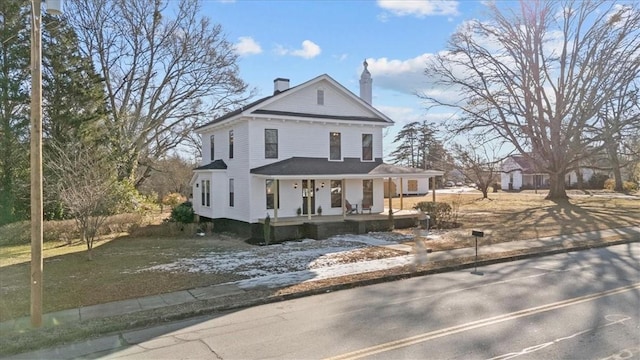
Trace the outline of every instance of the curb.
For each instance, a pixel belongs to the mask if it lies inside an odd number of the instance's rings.
[[[474,261],[466,261],[460,264],[439,267],[431,269],[383,276],[372,279],[354,281],[347,283],[334,285],[330,285],[316,289],[275,296],[273,301],[262,302],[269,303],[293,299],[335,291],[399,280],[466,269],[472,268],[476,266]],[[600,244],[579,245],[574,247],[558,249],[553,249],[540,252],[480,260],[477,263],[477,267],[532,258],[592,249],[620,245],[629,243],[640,242],[640,238],[630,240],[618,240]],[[454,260],[444,260],[447,261],[454,261],[466,258],[459,258]]]
[[[237,310],[249,307],[273,303],[295,299],[342,290],[411,278],[472,268],[476,266],[475,261],[465,261],[460,264],[437,267],[432,269],[408,272],[378,277],[371,279],[353,281],[340,284],[323,286],[315,289],[286,294],[263,297],[258,297],[241,302],[228,305],[213,305],[190,311],[184,311],[177,313],[171,313],[160,317],[161,322],[168,322],[182,320],[192,317],[201,316],[219,312]],[[630,240],[618,240],[605,243],[580,245],[567,248],[555,249],[532,253],[481,260],[477,262],[477,267],[526,259],[599,248],[631,243],[640,242],[640,238]],[[158,322],[158,318],[129,322],[130,327],[139,327],[151,325]],[[192,304],[202,304],[208,300],[200,300]],[[253,291],[257,292],[261,290],[249,290],[245,296]],[[271,288],[270,291],[276,291],[281,288]],[[461,260],[465,258],[459,258],[451,261]]]
[[[510,252],[504,252],[482,255],[476,264],[474,256],[436,261],[431,263],[434,267],[430,269],[412,271],[410,266],[398,267],[398,273],[376,276],[369,279],[357,280],[279,295],[268,295],[286,287],[271,288],[267,289],[261,288],[249,290],[242,294],[225,295],[217,299],[232,299],[236,296],[243,300],[226,304],[215,303],[214,299],[202,300],[160,308],[140,311],[133,313],[93,319],[70,325],[68,329],[81,329],[76,334],[76,338],[57,338],[61,342],[50,344],[33,344],[35,348],[27,349],[27,353],[49,348],[63,347],[89,341],[92,339],[111,336],[120,336],[126,332],[150,326],[218,313],[243,309],[249,307],[279,302],[337,291],[416,277],[442,273],[526,259],[612,246],[640,242],[640,239],[622,239],[602,243],[589,242],[575,246],[547,249],[539,248],[528,249],[528,253],[513,255],[502,255]],[[100,324],[104,322],[111,325],[109,330],[102,332],[91,332],[87,329]],[[11,350],[7,353],[0,351],[0,357],[18,355],[26,350],[17,348]],[[39,329],[31,334],[37,338]]]

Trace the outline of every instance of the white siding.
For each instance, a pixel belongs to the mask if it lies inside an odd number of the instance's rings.
[[[429,189],[429,184],[430,178],[412,178],[408,177],[406,178],[402,178],[402,191],[403,195],[411,195],[424,194],[428,193]],[[392,180],[396,186],[396,192],[399,193],[400,191],[400,178],[393,178]],[[413,191],[409,189],[409,180],[417,181],[417,189]]]
[[[239,121],[230,126],[224,126],[208,132],[202,133],[203,141],[203,165],[210,163],[210,135],[215,134],[215,159],[221,159],[227,164],[227,170],[217,170],[200,174],[198,181],[205,176],[210,176],[212,181],[211,189],[212,203],[211,208],[203,208],[200,201],[201,195],[194,186],[194,209],[198,215],[213,218],[227,218],[242,221],[249,221],[249,212],[251,200],[249,166],[249,126],[247,121]],[[229,206],[229,179],[234,179],[234,207]],[[233,158],[229,158],[229,130],[233,130],[234,142]]]
[[[267,212],[273,217],[273,210],[267,211],[264,178],[250,177],[250,169],[294,157],[329,157],[329,132],[341,132],[341,156],[360,159],[362,155],[362,134],[373,134],[373,158],[382,158],[382,127],[378,125],[351,125],[325,122],[297,121],[253,118],[237,122],[232,126],[227,126],[202,134],[204,143],[208,144],[211,133],[215,135],[215,159],[222,159],[228,167],[212,184],[212,208],[200,208],[200,195],[194,186],[194,208],[199,215],[215,218],[226,218],[249,222],[255,222],[266,216]],[[297,189],[293,189],[293,181],[281,181],[279,217],[296,216],[296,210],[302,204],[301,185],[299,180]],[[322,206],[324,215],[341,214],[341,208],[331,208],[328,181],[323,179],[316,181],[318,189],[324,180],[327,187],[317,192],[315,207]],[[278,159],[265,159],[264,129],[278,129]],[[348,180],[348,194],[353,197],[352,203],[361,207],[362,197],[362,180]],[[384,205],[377,199],[382,197],[382,181],[374,180],[374,211],[382,211]],[[234,132],[234,159],[229,159],[229,132],[232,128]],[[229,178],[234,178],[234,207],[229,206]],[[210,162],[207,147],[203,154],[205,165]]]
[[[280,183],[280,206],[278,210],[278,217],[293,217],[297,216],[297,209],[302,207],[303,202],[301,180],[282,180]],[[256,195],[251,210],[251,218],[250,222],[256,222],[266,217],[267,213],[273,220],[275,216],[273,209],[267,210],[266,205],[265,179],[255,177],[252,181],[252,193]],[[314,209],[316,214],[311,216],[317,216],[317,210],[320,205],[323,210],[322,216],[331,215],[342,215],[342,208],[338,207],[334,208],[331,207],[331,197],[330,180],[326,179],[315,179],[315,186],[317,190],[315,193],[315,204]],[[345,191],[345,197],[353,206],[357,205],[360,211],[362,208],[363,192],[362,179],[349,179],[344,182],[343,191]],[[385,204],[383,196],[383,179],[374,179],[373,197],[374,201],[372,208],[372,213],[379,213],[383,211]],[[341,180],[339,176],[331,180]],[[298,188],[294,188],[294,183],[298,184]],[[325,185],[323,189],[322,184],[323,181]]]
[[[205,135],[201,135],[202,141],[202,156],[201,165],[205,165],[215,160],[215,158],[211,158],[211,150],[210,145],[211,147],[210,138],[213,133],[209,133]],[[220,153],[220,149],[218,145],[214,150],[215,154],[213,155],[218,156]],[[220,135],[216,134],[215,136],[214,143],[219,141]]]
[[[367,107],[354,101],[340,90],[327,81],[322,81],[311,86],[296,90],[296,92],[263,107],[266,110],[275,110],[280,111],[326,115],[353,116],[376,116]],[[324,105],[317,105],[317,92],[318,88],[324,90]]]
[[[229,181],[227,180],[223,187],[225,201],[223,205],[226,210],[226,218],[248,222],[250,219],[249,212],[251,201],[251,190],[249,181],[250,177],[249,170],[249,127],[247,121],[235,122],[234,126],[227,129],[224,141],[226,145],[225,161],[227,165],[227,179],[234,179],[234,207],[229,207]],[[228,158],[229,153],[228,148],[229,142],[228,130],[234,130],[234,156],[232,160]]]
[[[297,208],[302,205],[302,189],[300,181],[286,180],[280,180],[279,196],[280,202],[278,210],[278,217],[292,217],[297,215]],[[255,222],[266,217],[267,212],[272,219],[276,216],[273,209],[266,210],[266,187],[264,178],[254,177],[251,181],[251,193],[254,195],[252,199],[252,206],[250,207],[251,217],[250,222]],[[298,183],[298,187],[294,189],[294,183]],[[323,210],[326,208],[323,205]],[[318,204],[315,205],[317,209]]]
[[[226,171],[216,171],[198,172],[196,180],[192,187],[193,201],[193,207],[195,213],[201,216],[209,218],[215,218],[224,217],[225,213],[224,204],[226,199],[225,195],[220,189],[227,181]],[[210,206],[202,205],[202,180],[210,180]]]
[[[282,119],[261,114],[247,116],[225,123],[210,126],[202,133],[202,166],[221,158],[227,165],[227,170],[199,171],[196,184],[206,177],[211,178],[211,188],[212,206],[208,208],[200,206],[201,194],[194,184],[193,192],[194,208],[198,214],[212,218],[227,218],[254,223],[268,214],[274,218],[274,210],[266,210],[265,178],[251,176],[250,169],[295,157],[329,158],[329,135],[332,131],[341,133],[341,158],[362,158],[362,134],[373,134],[373,160],[383,157],[383,128],[391,124],[380,122],[347,122],[328,119]],[[342,89],[327,81],[323,80],[305,87],[296,89],[272,103],[263,104],[262,109],[299,113],[342,116],[379,117],[377,113],[367,106],[356,101]],[[302,204],[302,185],[300,180],[280,181],[280,204],[278,217],[297,216],[296,211]],[[324,215],[335,215],[343,213],[341,208],[331,208],[330,179],[316,179],[315,210],[321,205]],[[278,159],[265,159],[264,129],[278,129]],[[349,201],[361,208],[362,202],[362,180],[347,180],[344,189]],[[382,179],[375,179],[373,212],[382,212],[384,208]],[[234,207],[229,207],[229,179],[234,179]],[[234,129],[234,158],[229,158],[229,132]],[[215,137],[215,157],[210,157],[210,137],[213,133]],[[317,92],[321,88],[324,92],[324,105],[317,104]],[[320,186],[324,180],[325,188]],[[294,188],[295,181],[299,187]]]
[[[507,173],[502,173],[501,176],[501,189],[505,190],[509,190],[509,184],[511,180],[511,175],[513,178],[512,189],[510,190],[519,190],[522,186],[523,182],[522,177],[522,172],[518,170]]]
[[[251,125],[250,132],[250,169],[294,157],[304,157],[329,158],[329,133],[334,132],[341,132],[341,153],[343,158],[362,158],[362,134],[373,134],[373,158],[382,158],[382,127],[376,126],[354,126],[324,122],[283,121],[276,119],[269,120],[259,119],[253,119],[249,121]],[[278,129],[278,159],[265,159],[264,129]]]
[[[569,185],[574,185],[578,183],[577,174],[575,170],[568,173],[565,177],[565,181],[569,183]],[[582,168],[581,171],[582,172],[583,182],[587,182],[590,180],[594,173],[593,169],[586,168]]]

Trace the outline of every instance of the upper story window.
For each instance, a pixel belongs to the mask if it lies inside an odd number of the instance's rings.
[[[234,199],[235,195],[234,186],[234,179],[232,178],[230,179],[229,180],[229,205],[230,207],[234,207]]]
[[[317,92],[317,104],[320,105],[324,105],[324,90],[322,89],[318,89]]]
[[[210,138],[210,157],[211,161],[214,161],[215,159],[214,143],[215,143],[214,139],[214,135],[211,135]]]
[[[329,159],[332,160],[341,160],[341,133],[337,132],[331,132],[330,135],[330,155]]]
[[[234,156],[234,134],[233,130],[230,130],[229,133],[229,159],[232,159]]]
[[[373,160],[373,135],[371,134],[362,134],[362,160]]]
[[[278,129],[265,129],[265,158],[270,159],[270,158],[277,159],[278,157]]]

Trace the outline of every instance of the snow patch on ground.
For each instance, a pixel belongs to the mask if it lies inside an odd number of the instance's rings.
[[[304,239],[300,241],[257,247],[248,251],[211,252],[196,258],[181,258],[169,263],[152,266],[138,271],[194,272],[203,273],[235,273],[249,278],[236,282],[241,287],[267,286],[272,287],[289,285],[309,280],[315,280],[405,265],[413,260],[405,256],[345,264],[339,264],[338,260],[351,252],[371,246],[390,246],[411,239],[410,235],[390,232],[386,233],[372,233],[361,235],[338,235],[325,240]]]

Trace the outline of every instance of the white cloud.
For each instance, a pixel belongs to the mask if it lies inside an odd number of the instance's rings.
[[[348,54],[346,53],[342,53],[344,54],[334,55],[332,56],[340,62],[341,62],[347,59],[348,58]]]
[[[311,40],[304,40],[302,43],[302,48],[298,49],[288,49],[280,45],[276,46],[275,52],[280,55],[288,55],[300,57],[307,59],[313,58],[317,56],[321,53],[321,48]]]
[[[369,65],[368,68],[372,75],[375,87],[376,86],[408,94],[414,94],[418,91],[422,91],[430,85],[424,73],[425,68],[428,60],[435,55],[426,53],[416,57],[404,60],[383,58],[373,59],[366,59]],[[363,70],[360,67],[358,74]]]
[[[450,102],[460,101],[460,90],[452,87],[445,87],[437,83],[437,79],[428,77],[424,73],[427,63],[437,55],[429,53],[424,53],[413,58],[407,59],[370,58],[366,60],[373,79],[374,87],[415,96],[416,102],[423,111],[411,112],[409,108],[386,108],[382,111],[398,124],[403,124],[409,122],[426,120],[439,123],[445,118],[450,118],[451,114],[443,115],[444,108],[426,110],[428,104],[418,98],[417,94],[432,96],[436,96],[443,101]],[[362,66],[356,70],[359,77]],[[461,71],[455,67],[456,72]]]
[[[408,107],[388,106],[382,105],[376,105],[376,108],[393,120],[397,124],[404,124],[416,121],[420,121],[422,119],[422,115],[414,108]]]
[[[262,49],[260,45],[253,38],[249,37],[240,37],[239,42],[234,45],[236,53],[241,56],[244,55],[253,55],[262,53]]]
[[[455,16],[459,14],[458,9],[458,2],[449,0],[378,0],[377,3],[379,7],[388,11],[392,14],[398,16],[415,16],[421,18],[426,16],[451,15]],[[377,17],[382,21],[386,21],[386,15],[384,16]]]
[[[321,51],[320,47],[316,44],[309,40],[304,40],[302,44],[302,49],[292,51],[292,55],[302,57],[307,59],[312,58],[320,54],[322,52]]]

